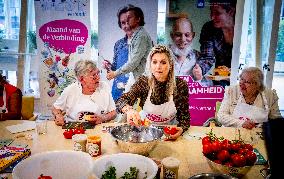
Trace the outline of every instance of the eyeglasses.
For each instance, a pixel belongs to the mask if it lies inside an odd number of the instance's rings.
[[[252,85],[253,85],[257,83],[253,81],[249,81],[245,79],[241,78],[240,78],[239,82],[243,84]]]
[[[98,70],[99,71],[91,72],[88,73],[84,76],[92,79],[97,79],[100,75],[100,71]]]

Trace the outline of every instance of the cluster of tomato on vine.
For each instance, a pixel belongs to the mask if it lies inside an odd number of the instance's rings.
[[[85,131],[84,127],[80,126],[74,129],[67,128],[63,133],[64,137],[67,139],[72,139],[72,136],[76,134],[85,134],[86,129]]]
[[[257,159],[256,155],[253,151],[253,146],[250,144],[245,143],[241,137],[240,132],[239,130],[239,138],[235,140],[232,140],[224,139],[224,137],[219,137],[219,138],[213,133],[211,128],[211,130],[206,136],[202,138],[202,151],[205,156],[212,161],[219,164],[225,165],[229,167],[239,167],[250,166],[254,165]]]

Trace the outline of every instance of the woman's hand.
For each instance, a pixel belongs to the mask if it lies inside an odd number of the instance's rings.
[[[64,125],[65,121],[64,120],[64,116],[63,115],[59,113],[60,114],[56,114],[55,117],[55,124],[59,126],[60,126]]]
[[[107,79],[110,80],[116,77],[115,72],[110,70],[107,74]]]
[[[170,140],[176,140],[180,135],[181,137],[181,135],[183,131],[184,130],[180,127],[175,127],[177,131],[175,134],[169,134],[169,136],[167,138]]]
[[[251,129],[255,127],[256,127],[256,125],[252,120],[248,119],[242,124],[242,127],[247,129]]]
[[[54,120],[55,124],[60,126],[64,125],[65,121],[64,119],[65,111],[59,110],[61,109],[56,109],[54,106],[52,109],[52,113],[54,116]]]
[[[132,109],[130,109],[126,112],[127,118],[127,122],[132,125],[137,125],[141,124],[141,119],[139,114],[136,110]]]
[[[141,119],[140,115],[137,111],[132,108],[132,106],[131,106],[127,104],[128,105],[126,105],[122,108],[122,112],[127,115],[127,123],[128,123],[132,125],[140,125],[141,123]]]

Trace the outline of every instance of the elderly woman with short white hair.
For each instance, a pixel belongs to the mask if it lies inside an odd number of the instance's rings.
[[[221,105],[217,115],[218,121],[222,123],[223,126],[232,127],[241,127],[249,129],[259,126],[270,119],[280,118],[281,114],[279,110],[278,101],[278,97],[275,90],[268,89],[264,85],[264,76],[262,72],[259,68],[255,67],[249,67],[244,69],[240,75],[239,85],[231,86],[226,88],[224,98]]]
[[[83,121],[87,120],[93,123],[97,124],[110,121],[116,117],[115,104],[111,95],[110,88],[106,82],[100,81],[100,72],[96,65],[93,61],[87,60],[79,60],[75,65],[74,71],[77,78],[77,81],[65,88],[60,96],[53,105],[52,112],[55,118],[55,123],[58,125],[63,125],[67,121]],[[88,119],[81,117],[88,113]]]

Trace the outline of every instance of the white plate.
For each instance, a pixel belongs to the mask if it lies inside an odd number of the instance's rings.
[[[13,169],[12,178],[15,179],[36,179],[42,174],[46,176],[50,176],[54,179],[86,179],[90,176],[93,163],[93,158],[88,154],[83,152],[75,151],[53,151],[49,152],[45,152],[33,155],[30,157],[22,161]]]
[[[230,80],[230,76],[223,76],[209,75],[204,76],[208,79],[215,80],[215,81],[226,80]]]
[[[17,133],[27,131],[35,129],[36,125],[35,126],[35,121],[23,121],[23,123],[14,125],[8,126],[6,128],[9,132],[14,133],[12,134]]]
[[[138,175],[138,179],[141,179],[147,176],[147,179],[152,179],[155,177],[158,170],[158,167],[155,162],[151,159],[141,155],[129,153],[117,153],[119,154],[106,155],[101,157],[96,160],[95,160],[92,172],[93,172],[93,177],[97,178],[101,178],[102,174],[107,170],[108,170],[110,166],[114,166],[116,169],[116,174],[117,178],[121,177],[125,172],[130,172],[130,167],[135,167],[140,170],[139,171]]]

